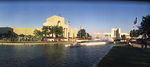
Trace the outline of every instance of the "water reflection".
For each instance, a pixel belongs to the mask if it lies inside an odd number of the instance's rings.
[[[0,45],[0,67],[88,67],[93,64],[99,61],[99,58],[103,57],[106,52],[108,52],[108,50],[113,46],[110,44],[98,46],[79,47],[69,48],[64,47],[64,45],[60,44],[56,44],[54,45],[22,45],[20,46],[16,45],[14,46]]]

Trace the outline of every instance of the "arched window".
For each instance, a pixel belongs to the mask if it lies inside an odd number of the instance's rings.
[[[60,26],[60,21],[58,21],[57,25]]]

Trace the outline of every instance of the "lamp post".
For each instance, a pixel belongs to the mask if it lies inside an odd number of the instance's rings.
[[[81,32],[82,28],[80,24],[80,39],[81,37]]]

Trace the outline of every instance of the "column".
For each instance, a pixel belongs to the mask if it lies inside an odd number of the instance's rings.
[[[68,40],[68,28],[66,28],[66,37]]]
[[[65,34],[65,29],[64,27],[64,32],[63,36],[66,37]]]

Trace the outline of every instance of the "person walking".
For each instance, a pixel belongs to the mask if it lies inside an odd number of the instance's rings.
[[[145,40],[145,49],[147,52],[147,40]]]
[[[144,45],[144,40],[142,38],[141,45],[142,50]]]
[[[130,44],[128,45],[133,47],[133,44],[131,43],[131,39],[130,39],[128,44]]]

